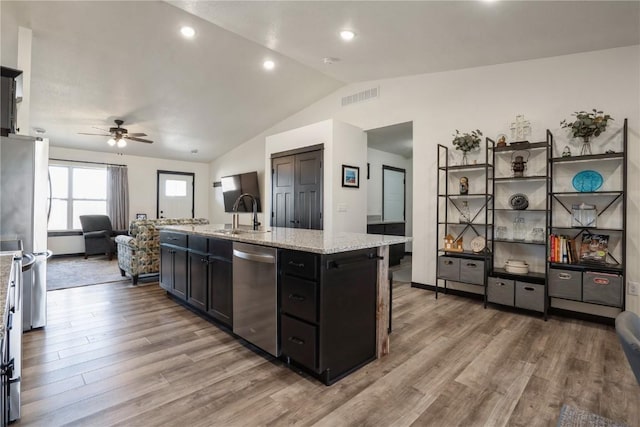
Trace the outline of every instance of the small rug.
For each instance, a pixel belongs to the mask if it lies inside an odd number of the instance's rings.
[[[125,280],[131,281],[131,278],[121,276],[118,266],[117,259],[110,260],[105,256],[96,256],[85,260],[84,257],[72,257],[52,258],[47,261],[47,290],[54,290],[105,283],[118,282]]]
[[[564,404],[561,409],[557,425],[557,427],[630,427],[625,424],[617,422],[590,412],[585,410],[580,409]]]

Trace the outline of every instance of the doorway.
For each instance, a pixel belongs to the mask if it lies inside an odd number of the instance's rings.
[[[406,180],[406,169],[383,165],[382,190],[382,219],[385,223],[394,221],[405,222],[405,210]]]
[[[195,174],[186,172],[165,171],[157,170],[157,207],[156,218],[194,218],[194,184]]]

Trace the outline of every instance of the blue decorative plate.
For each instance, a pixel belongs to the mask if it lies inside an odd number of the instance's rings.
[[[601,174],[596,171],[590,170],[585,170],[578,173],[573,177],[572,184],[576,191],[581,192],[595,192],[602,186],[603,182],[603,178]]]

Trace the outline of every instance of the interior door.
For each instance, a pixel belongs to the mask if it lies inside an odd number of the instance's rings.
[[[317,150],[296,155],[295,164],[295,201],[296,227],[307,229],[322,229],[322,172],[321,168],[322,150]]]
[[[157,218],[194,218],[194,174],[190,173],[163,171],[158,171]]]
[[[383,165],[383,221],[394,221],[405,222],[405,180],[406,170]]]
[[[272,159],[272,226],[279,227],[296,227],[296,219],[294,216],[294,182],[295,156],[290,156],[280,157]]]

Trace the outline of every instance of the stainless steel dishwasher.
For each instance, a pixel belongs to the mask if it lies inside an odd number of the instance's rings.
[[[233,247],[233,332],[259,348],[275,356],[279,356],[280,352],[278,344],[277,286],[277,249],[268,247],[234,242]]]

